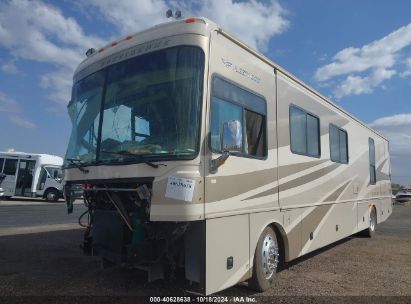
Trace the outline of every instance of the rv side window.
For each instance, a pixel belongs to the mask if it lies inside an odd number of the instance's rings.
[[[316,157],[320,157],[320,125],[319,118],[295,106],[290,106],[290,144],[292,153]]]
[[[346,131],[335,126],[336,125],[330,124],[329,130],[330,146],[330,159],[335,162],[347,164],[348,162],[348,136]]]
[[[2,173],[3,166],[4,160],[4,158],[0,158],[0,173]]]
[[[369,161],[370,179],[370,184],[376,185],[376,178],[375,159],[375,147],[374,140],[371,138],[369,138]]]
[[[265,149],[264,145],[265,135],[265,129],[264,116],[260,114],[247,110],[245,110],[245,115],[246,139],[245,137],[246,143],[245,148],[247,153],[250,155],[262,157],[265,156]]]
[[[243,150],[241,155],[262,158],[267,155],[266,134],[266,103],[264,99],[225,80],[218,77],[214,77],[213,82],[213,93],[211,109],[211,147],[213,152],[221,152],[221,147],[220,136],[223,123],[230,120],[239,120],[243,129]]]
[[[3,173],[7,175],[15,175],[17,167],[18,160],[16,159],[6,159],[5,161]]]

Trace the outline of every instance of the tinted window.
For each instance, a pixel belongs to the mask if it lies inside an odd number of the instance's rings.
[[[265,155],[264,143],[265,137],[265,126],[264,119],[263,115],[247,110],[245,110],[246,128],[246,152],[250,155],[262,157]]]
[[[340,158],[342,163],[348,163],[348,141],[347,132],[340,130]]]
[[[298,108],[292,107],[290,109],[290,121],[291,143],[291,150],[296,153],[306,154],[306,113]]]
[[[309,115],[307,115],[307,154],[315,156],[320,155],[319,142],[319,119],[313,116]]]
[[[5,161],[3,173],[7,175],[15,175],[17,167],[18,160],[16,159],[6,159]]]
[[[344,130],[339,128],[334,125],[330,124],[329,132],[330,140],[330,157],[332,161],[342,163],[348,163],[348,141],[347,132]]]
[[[291,105],[290,110],[290,141],[291,151],[295,153],[309,156],[318,157],[320,156],[320,130],[319,119],[313,115],[310,114],[301,109]]]
[[[264,99],[229,82],[216,76],[213,80],[213,95],[211,109],[211,146],[212,150],[217,152],[221,151],[221,147],[220,136],[223,123],[229,120],[239,120],[243,129],[243,149],[242,154],[259,157],[263,157],[267,155],[266,138],[266,103]]]
[[[0,158],[0,173],[1,173],[3,168],[4,158]]]
[[[375,147],[374,140],[370,138],[369,139],[369,161],[370,179],[370,184],[376,184],[376,177],[375,160]]]

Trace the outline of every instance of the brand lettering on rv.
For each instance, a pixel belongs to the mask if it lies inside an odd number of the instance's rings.
[[[243,68],[240,67],[235,64],[234,64],[228,60],[221,58],[223,64],[226,68],[231,69],[241,75],[244,76],[257,83],[259,83],[261,82],[261,78],[250,72],[249,72]]]
[[[108,57],[85,68],[76,74],[74,78],[74,83],[81,79],[95,71],[103,68],[110,65],[145,53],[169,46],[171,39],[160,39],[162,40],[157,40],[145,43],[120,52],[112,55]]]
[[[100,68],[102,68],[109,65],[129,58],[161,48],[168,46],[170,41],[169,39],[165,40],[159,40],[146,43],[140,45],[113,55],[105,59],[100,62]]]

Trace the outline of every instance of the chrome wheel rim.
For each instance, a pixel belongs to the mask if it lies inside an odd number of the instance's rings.
[[[370,228],[373,232],[375,229],[375,224],[376,226],[375,219],[375,212],[376,211],[372,210],[370,216]]]
[[[262,268],[264,272],[264,275],[267,280],[271,278],[275,272],[277,268],[278,262],[278,248],[276,243],[270,234],[268,234],[264,237],[261,254],[262,260]]]

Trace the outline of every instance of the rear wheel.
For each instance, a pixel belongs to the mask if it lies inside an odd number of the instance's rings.
[[[376,211],[375,207],[372,207],[370,214],[369,223],[369,228],[365,230],[363,234],[368,237],[370,237],[374,236],[377,223],[377,218]]]
[[[59,194],[57,190],[55,189],[51,189],[46,192],[45,197],[46,201],[51,202],[57,202],[58,198],[59,198]]]
[[[268,289],[274,279],[276,273],[279,260],[279,251],[278,242],[274,230],[270,227],[266,227],[261,235],[259,240],[257,246],[254,257],[253,269],[253,273],[252,277],[249,282],[249,287],[255,290],[260,291],[264,291]]]

